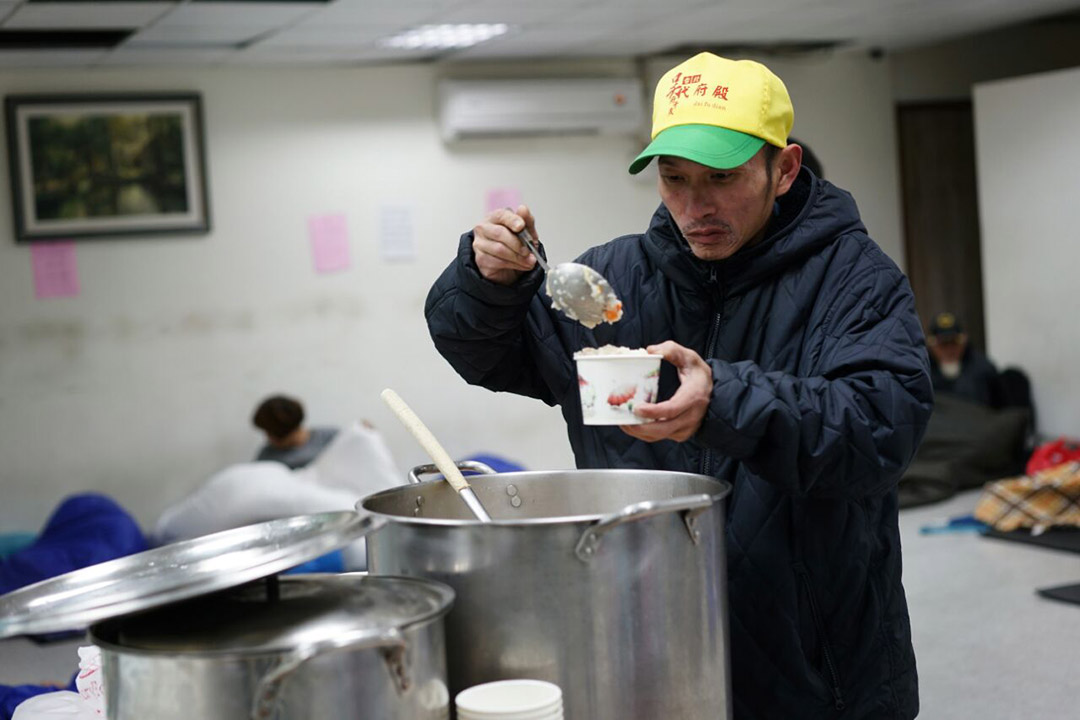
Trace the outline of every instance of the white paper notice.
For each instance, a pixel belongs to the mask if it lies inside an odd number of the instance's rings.
[[[416,249],[413,224],[413,211],[411,206],[386,204],[379,207],[378,231],[380,240],[381,254],[384,260],[393,261],[413,261],[416,257]]]

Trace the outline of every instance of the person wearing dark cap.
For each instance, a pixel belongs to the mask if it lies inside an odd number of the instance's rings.
[[[869,237],[851,195],[801,167],[802,148],[788,141],[794,118],[784,82],[761,63],[701,53],[673,67],[659,80],[654,97],[652,141],[628,168],[638,174],[656,158],[660,202],[645,233],[627,235],[588,250],[578,261],[599,271],[617,292],[625,308],[622,320],[589,329],[553,309],[540,268],[516,234],[526,227],[536,236],[536,221],[528,206],[494,211],[459,239],[456,256],[429,291],[424,313],[437,349],[467,382],[560,405],[577,463],[580,468],[630,468],[703,473],[732,483],[725,519],[732,703],[736,720],[912,719],[918,712],[917,675],[901,569],[897,484],[921,440],[933,407],[929,363],[910,285],[900,270]],[[583,348],[609,345],[647,349],[663,357],[657,402],[634,405],[643,425],[584,426],[573,354]]]
[[[927,343],[931,358],[931,376],[935,392],[948,393],[985,406],[996,406],[1000,403],[999,373],[991,361],[982,353],[970,345],[968,337],[958,319],[952,313],[942,312],[936,315],[929,329]]]
[[[301,468],[315,459],[337,434],[337,428],[321,427],[304,427],[304,407],[298,400],[284,395],[274,395],[263,400],[256,409],[252,418],[253,425],[265,433],[267,441],[255,456],[255,461],[277,461],[293,469]]]

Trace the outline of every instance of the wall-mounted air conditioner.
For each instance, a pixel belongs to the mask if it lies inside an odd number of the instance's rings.
[[[438,89],[440,127],[444,140],[483,137],[559,134],[582,134],[635,133],[647,128],[641,81],[637,79],[596,79],[569,78],[565,79],[473,80],[442,80]]]

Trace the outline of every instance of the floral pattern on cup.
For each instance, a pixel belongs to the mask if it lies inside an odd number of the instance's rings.
[[[583,411],[586,414],[590,413],[594,407],[596,396],[595,388],[584,378],[579,375],[578,378],[579,389]]]
[[[651,422],[634,414],[634,408],[642,403],[650,403],[656,400],[661,357],[657,355],[625,355],[592,355],[576,358],[578,370],[578,380],[583,419],[585,425],[619,425]]]

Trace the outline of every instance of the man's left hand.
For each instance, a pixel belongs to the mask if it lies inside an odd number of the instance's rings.
[[[662,355],[665,360],[677,367],[680,386],[671,398],[664,402],[639,404],[634,409],[635,415],[655,420],[651,423],[620,426],[623,431],[636,438],[648,442],[668,439],[682,442],[691,438],[701,426],[711,398],[713,380],[711,367],[694,351],[672,341],[667,341],[658,345],[649,346],[647,350],[651,353]]]

